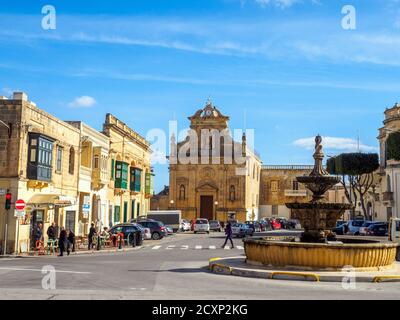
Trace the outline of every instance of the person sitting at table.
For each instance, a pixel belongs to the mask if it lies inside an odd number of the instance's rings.
[[[49,227],[47,230],[48,239],[53,241],[56,240],[56,234],[55,223],[53,222]]]

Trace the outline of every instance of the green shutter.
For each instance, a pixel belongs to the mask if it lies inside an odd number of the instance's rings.
[[[134,191],[136,192],[140,192],[141,190],[141,176],[142,170],[138,169],[136,169],[135,172],[135,176]]]
[[[153,176],[155,176],[151,173],[146,173],[145,180],[145,193],[148,194],[153,194],[153,189],[154,191],[153,184]]]
[[[114,221],[115,223],[119,223],[120,221],[120,206],[115,206],[114,209]]]
[[[137,168],[131,168],[130,175],[131,175],[130,186],[130,190],[136,192],[140,192],[141,190],[141,176],[142,170],[141,170]]]
[[[124,202],[124,210],[123,215],[124,213],[124,218],[123,222],[127,222],[128,218],[128,202]]]
[[[114,180],[115,166],[115,161],[113,158],[111,161],[111,179]]]
[[[115,188],[126,189],[127,189],[128,183],[128,164],[120,161],[116,161],[116,165],[115,180]]]

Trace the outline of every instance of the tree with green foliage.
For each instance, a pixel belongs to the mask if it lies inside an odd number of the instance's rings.
[[[387,146],[386,145],[387,155],[387,160],[395,160],[400,161],[400,132],[397,131],[390,134],[389,135],[386,142]]]
[[[327,162],[327,170],[330,174],[337,175],[342,177],[341,182],[344,188],[346,196],[349,202],[355,206],[357,205],[358,197],[365,217],[367,218],[368,214],[365,202],[365,196],[374,183],[374,173],[379,167],[379,158],[378,154],[362,153],[344,153],[334,157],[329,158]]]

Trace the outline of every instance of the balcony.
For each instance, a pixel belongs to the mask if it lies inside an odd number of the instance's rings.
[[[284,191],[284,195],[287,197],[306,197],[307,195],[307,190],[295,190],[287,189]]]

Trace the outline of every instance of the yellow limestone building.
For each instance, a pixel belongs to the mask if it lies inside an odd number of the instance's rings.
[[[109,208],[109,220],[110,224],[114,224],[128,221],[139,216],[146,215],[148,210],[150,210],[150,199],[153,194],[153,175],[151,165],[151,155],[150,144],[140,135],[129,127],[123,122],[111,114],[107,114],[103,128],[103,133],[108,137],[110,142],[109,155],[109,160],[111,171],[111,179],[108,190]]]
[[[78,231],[77,236],[86,236],[89,232],[90,224],[94,223],[98,230],[109,226],[109,217],[108,210],[109,206],[108,191],[110,180],[109,139],[106,135],[102,133],[82,122],[78,121],[69,121],[67,122],[77,128],[80,132],[81,140],[79,164],[79,180],[78,189],[79,195],[78,197],[79,203]],[[72,223],[70,220],[67,225]]]
[[[182,217],[186,219],[204,218],[225,221],[234,214],[239,221],[254,220],[258,218],[259,195],[260,185],[261,163],[259,158],[247,145],[246,138],[243,134],[241,143],[234,141],[228,127],[229,117],[225,116],[209,101],[204,108],[197,111],[193,116],[189,117],[190,127],[186,139],[177,143],[172,138],[169,160],[170,181],[169,192],[169,209],[177,209],[182,211]]]
[[[6,241],[7,253],[28,251],[35,245],[34,232],[36,225],[43,223],[43,236],[47,239],[46,230],[52,222],[56,222],[58,226],[65,226],[67,221],[77,221],[79,211],[77,198],[78,192],[78,161],[80,142],[80,133],[78,129],[38,108],[33,102],[29,101],[27,95],[21,92],[15,92],[12,98],[0,97],[0,190],[9,190],[12,195],[12,205],[10,210],[5,210],[5,196],[0,193],[0,236],[3,253]],[[21,218],[14,217],[16,199],[23,199],[26,204],[25,215]],[[77,224],[69,226],[77,233]]]

